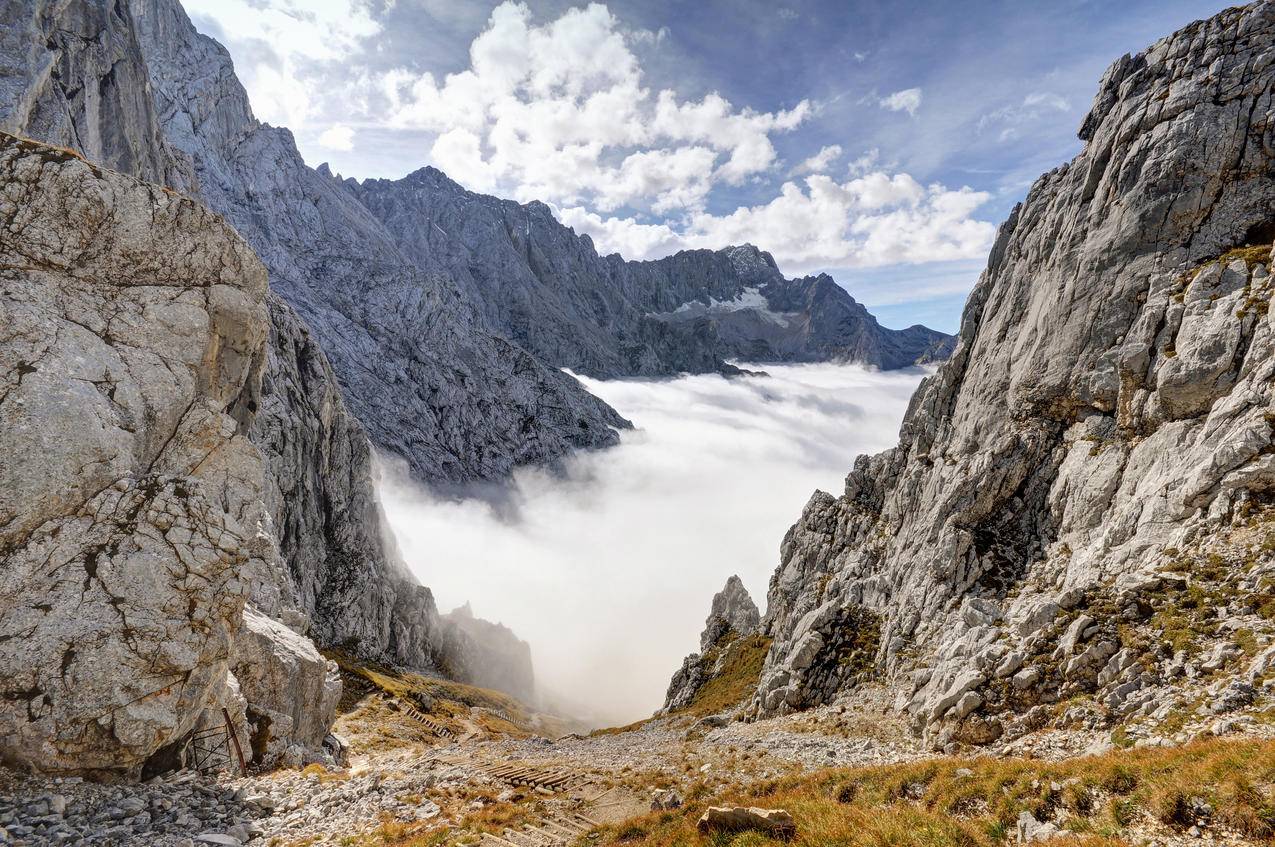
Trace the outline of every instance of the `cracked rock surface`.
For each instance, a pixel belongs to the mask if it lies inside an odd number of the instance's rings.
[[[196,727],[205,709],[236,704],[237,692],[227,669],[245,598],[254,580],[278,566],[268,515],[261,499],[262,461],[242,429],[260,378],[266,323],[266,271],[248,247],[220,218],[188,199],[95,166],[63,152],[0,135],[0,374],[0,428],[6,435],[0,466],[0,639],[0,755],[51,770],[133,773],[154,749]]]
[[[1275,482],[1275,323],[1270,248],[1275,235],[1275,5],[1262,1],[1197,23],[1110,67],[1080,134],[1086,148],[1071,162],[1041,177],[1001,229],[986,270],[970,296],[953,357],[914,394],[895,449],[858,459],[839,497],[817,492],[783,542],[763,628],[774,640],[756,695],[754,711],[769,714],[826,702],[859,683],[845,656],[846,633],[857,630],[876,655],[872,672],[899,688],[898,704],[936,744],[985,743],[1024,729],[1014,715],[1050,720],[1037,705],[1096,691],[1096,721],[1159,707],[1158,696],[1186,666],[1243,675],[1253,652],[1196,658],[1173,617],[1181,609],[1207,638],[1226,638],[1227,626],[1267,633],[1257,609],[1270,585],[1271,549],[1263,544]],[[1209,611],[1193,616],[1192,596],[1206,596]]]
[[[492,657],[456,626],[440,620],[432,595],[410,573],[387,533],[375,496],[372,445],[349,405],[351,371],[369,383],[400,419],[379,429],[419,446],[421,427],[433,431],[414,468],[428,480],[457,480],[501,474],[515,463],[547,460],[574,446],[610,444],[621,421],[562,374],[543,367],[501,339],[488,339],[438,303],[441,282],[404,265],[370,216],[302,162],[287,132],[256,123],[224,49],[196,33],[178,4],[169,0],[109,4],[66,0],[9,4],[0,11],[0,35],[7,50],[0,64],[0,127],[77,149],[109,167],[190,193],[222,212],[264,259],[272,277],[266,300],[269,322],[259,389],[244,406],[243,431],[265,458],[263,495],[284,565],[250,579],[245,591],[257,609],[325,645],[425,671],[446,668],[460,680],[475,679]],[[363,310],[375,297],[360,288],[365,280],[380,280],[385,299]],[[396,401],[391,393],[410,383],[431,406],[414,405],[410,389]],[[320,344],[335,345],[344,373],[336,372]],[[388,341],[384,333],[396,319],[407,335]],[[539,430],[565,421],[566,438]],[[354,324],[337,313],[358,307]],[[368,416],[367,395],[357,393],[359,408]],[[299,312],[320,317],[311,329]],[[345,298],[332,309],[327,296]]]

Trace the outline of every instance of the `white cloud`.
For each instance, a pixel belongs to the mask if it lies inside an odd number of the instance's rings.
[[[212,22],[236,57],[236,73],[248,92],[255,116],[268,123],[287,126],[297,133],[306,129],[317,105],[302,70],[306,62],[341,62],[359,49],[365,39],[379,34],[381,27],[361,0],[183,0],[184,9],[200,24]]]
[[[890,175],[876,170],[839,183],[826,175],[807,176],[803,185],[788,181],[772,201],[721,215],[702,212],[688,216],[683,227],[677,230],[665,223],[644,223],[632,218],[604,218],[578,206],[558,209],[560,220],[593,238],[601,253],[616,252],[633,259],[654,258],[687,248],[716,248],[748,241],[765,247],[787,273],[815,272],[830,267],[848,268],[980,258],[985,254],[995,234],[994,225],[970,217],[990,196],[965,188],[954,190],[935,184],[924,186],[907,174]]]
[[[825,172],[833,162],[841,156],[842,148],[836,144],[822,147],[816,154],[805,160],[790,171],[790,176],[798,176],[806,174]]]
[[[1038,106],[1050,108],[1061,111],[1067,111],[1070,107],[1068,101],[1059,95],[1047,92],[1034,92],[1028,94],[1024,99],[1024,105],[1030,107]]]
[[[619,448],[571,457],[563,477],[531,469],[517,472],[504,511],[477,500],[434,500],[400,478],[389,477],[381,490],[389,520],[409,564],[446,609],[472,599],[475,613],[504,623],[531,644],[537,679],[550,689],[589,706],[600,722],[619,724],[647,716],[661,704],[669,679],[686,654],[695,650],[711,598],[731,573],[738,573],[761,607],[783,535],[816,487],[837,492],[856,455],[893,445],[907,401],[922,373],[877,373],[851,366],[766,367],[770,378],[685,377],[669,381],[584,381],[587,387],[636,422],[639,430],[624,434]]]
[[[910,88],[905,90],[897,91],[879,100],[879,104],[884,108],[891,111],[906,111],[910,116],[914,116],[922,101],[922,88]]]
[[[190,0],[190,7],[231,35],[230,47],[260,117],[292,127],[304,151],[356,174],[365,149],[354,150],[355,130],[411,140],[397,147],[426,144],[414,166],[430,161],[469,189],[553,205],[565,222],[594,237],[600,249],[618,251],[629,258],[653,258],[687,247],[717,248],[746,239],[772,252],[788,272],[975,257],[989,245],[993,227],[970,217],[987,195],[940,185],[922,186],[871,152],[850,164],[844,182],[826,176],[844,153],[839,145],[826,146],[787,173],[800,181],[775,180],[784,165],[775,146],[776,136],[802,128],[817,112],[810,100],[770,112],[733,104],[717,92],[695,97],[649,88],[637,52],[658,49],[668,30],[633,30],[599,3],[569,9],[556,18],[537,20],[525,3],[501,2],[469,45],[467,67],[443,76],[387,64],[371,69],[379,25],[361,0]],[[922,99],[919,87],[862,101],[914,114]],[[713,205],[729,185],[751,201],[733,210]]]
[[[505,2],[494,9],[487,27],[471,44],[469,68],[442,78],[399,70],[383,76],[379,89],[388,99],[391,125],[437,133],[430,158],[454,179],[481,190],[497,190],[521,200],[538,199],[557,204],[585,204],[605,212],[626,206],[658,213],[702,208],[715,183],[737,185],[773,167],[778,160],[770,135],[795,129],[811,112],[805,100],[792,109],[769,113],[737,108],[715,92],[697,100],[684,100],[671,90],[649,91],[631,42],[658,43],[664,31],[627,33],[603,4],[571,9],[552,22],[536,23],[526,5]]]
[[[998,140],[1002,142],[1014,140],[1021,136],[1021,127],[1037,123],[1048,112],[1067,112],[1072,107],[1066,99],[1057,94],[1049,92],[1031,92],[1024,97],[1021,103],[1002,107],[980,117],[977,125],[979,132],[996,129]]]
[[[349,151],[353,149],[353,140],[354,132],[350,127],[338,124],[328,128],[318,136],[318,143],[325,148],[342,151]]]
[[[847,170],[848,175],[852,177],[861,176],[866,174],[874,170],[880,170],[880,152],[878,148],[872,148],[850,163]]]

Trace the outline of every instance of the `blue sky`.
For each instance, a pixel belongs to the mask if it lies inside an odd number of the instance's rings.
[[[228,46],[259,118],[292,129],[307,160],[355,177],[397,177],[431,163],[474,190],[549,203],[563,221],[592,236],[602,251],[649,259],[687,247],[718,247],[747,239],[772,252],[788,275],[828,271],[889,327],[919,323],[954,332],[965,296],[982,268],[994,229],[1039,174],[1066,161],[1081,148],[1074,136],[1106,67],[1124,52],[1135,52],[1193,20],[1215,14],[1225,3],[1175,0],[1152,2],[789,2],[650,0],[589,5],[554,1],[525,4],[428,0],[184,0],[196,26]]]

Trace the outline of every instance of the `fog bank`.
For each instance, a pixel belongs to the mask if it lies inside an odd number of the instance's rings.
[[[768,377],[689,376],[663,382],[581,380],[636,425],[615,449],[572,457],[562,477],[531,468],[517,472],[499,502],[475,499],[456,501],[432,497],[394,468],[386,468],[380,496],[406,559],[445,610],[471,600],[475,614],[507,625],[531,644],[539,684],[589,712],[600,725],[625,723],[647,716],[661,705],[668,680],[685,655],[696,650],[710,600],[731,573],[738,573],[764,613],[765,594],[783,536],[816,487],[838,494],[856,455],[892,446],[908,400],[924,371],[877,373],[853,366],[767,366]]]

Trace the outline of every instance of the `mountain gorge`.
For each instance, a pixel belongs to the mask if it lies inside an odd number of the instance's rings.
[[[404,847],[747,844],[997,847],[1067,837],[1105,843],[1264,845],[1275,831],[1275,0],[1226,10],[1111,64],[1080,130],[1081,153],[1038,179],[1002,226],[954,338],[923,327],[887,330],[827,274],[788,280],[768,252],[747,244],[628,262],[558,222],[549,206],[473,194],[431,167],[397,180],[352,180],[305,164],[289,131],[257,122],[225,48],[197,32],[177,0],[19,0],[0,5],[0,727],[0,844],[378,844]],[[895,447],[857,460],[837,493],[815,492],[781,543],[763,614],[735,575],[714,598],[696,652],[676,670],[659,713],[629,726],[596,730],[548,712],[526,640],[464,606],[444,615],[403,558],[378,499],[378,459],[404,464],[414,482],[454,496],[532,465],[558,471],[581,449],[602,460],[633,425],[572,375],[650,380],[689,372],[720,387],[750,363],[851,362],[882,369],[936,364],[912,397]],[[621,561],[584,530],[590,569]],[[649,568],[634,568],[652,592],[686,590]],[[745,449],[727,458],[761,478]],[[459,567],[441,553],[418,570]],[[716,548],[709,567],[737,566]]]

